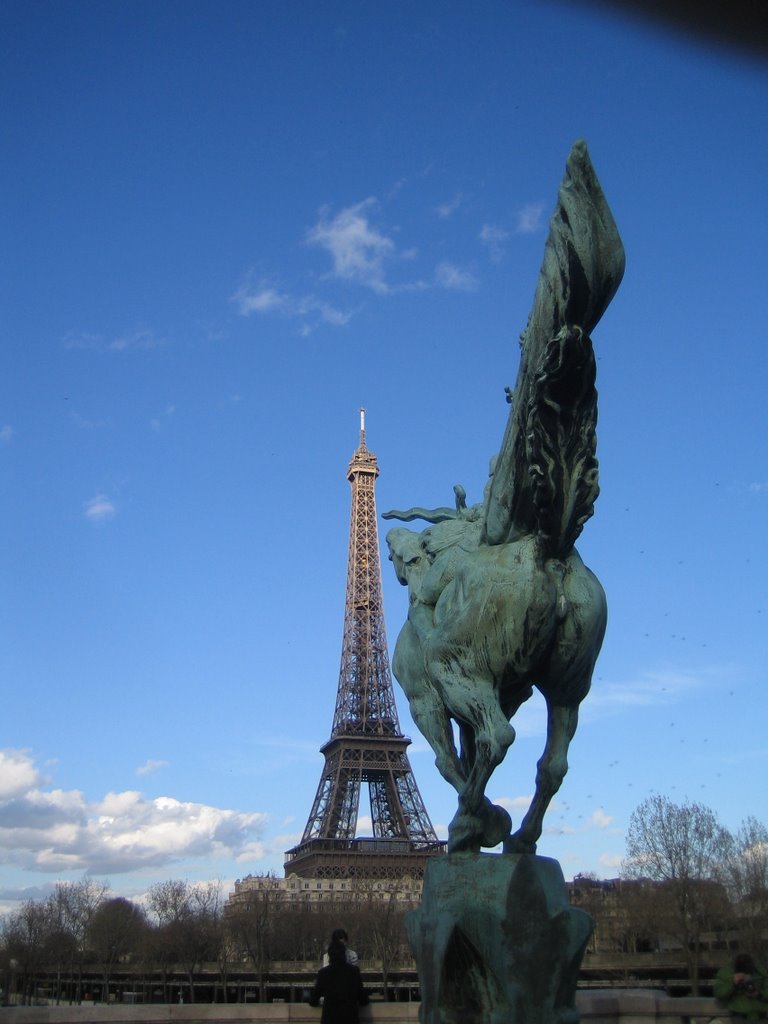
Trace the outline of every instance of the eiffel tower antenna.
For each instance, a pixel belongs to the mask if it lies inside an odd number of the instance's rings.
[[[421,797],[405,750],[411,741],[401,733],[395,702],[385,631],[377,519],[374,488],[379,472],[376,456],[366,448],[365,409],[360,409],[360,441],[346,473],[352,492],[345,612],[340,672],[331,736],[320,750],[326,760],[301,842],[286,853],[285,871],[302,877],[327,878],[355,877],[396,878],[406,875],[422,879],[428,857],[444,853],[446,844],[438,840]],[[368,787],[373,836],[356,837],[362,784]]]

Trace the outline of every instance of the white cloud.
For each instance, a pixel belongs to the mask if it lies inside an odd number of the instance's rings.
[[[353,316],[353,312],[340,310],[313,295],[295,296],[285,292],[280,292],[263,280],[254,283],[246,279],[231,298],[242,316],[275,314],[306,321],[300,331],[304,335],[311,333],[313,323],[319,321],[334,326],[345,326]]]
[[[27,751],[23,750],[6,749],[0,751],[0,801],[5,801],[21,795],[38,785],[40,781],[40,776]]]
[[[136,774],[140,776],[148,775],[168,766],[169,762],[167,760],[153,759],[149,759],[142,765],[136,769]]]
[[[317,222],[306,231],[305,242],[326,252],[332,259],[332,269],[321,280],[333,280],[362,286],[381,296],[418,292],[436,288],[459,291],[475,291],[479,285],[476,275],[469,269],[451,261],[439,262],[430,279],[416,276],[409,280],[392,282],[389,271],[394,267],[415,261],[419,254],[415,247],[397,248],[393,236],[375,222],[380,206],[374,196],[335,212],[326,206],[319,211]],[[333,326],[345,326],[357,311],[340,309],[313,293],[303,294],[297,289],[284,290],[269,278],[255,277],[252,273],[247,275],[230,298],[242,316],[261,315],[277,315],[300,320],[300,334],[307,337],[321,323]],[[499,244],[506,232],[487,226],[484,237],[488,245]],[[458,193],[452,201],[436,208],[441,216],[449,216],[463,201]]]
[[[139,329],[121,335],[108,342],[107,348],[112,351],[127,351],[141,349],[152,349],[161,344],[160,340],[150,331],[145,329]]]
[[[20,904],[30,900],[43,902],[50,896],[53,890],[53,884],[47,883],[36,886],[7,886],[0,889],[0,917],[10,913],[18,909]]]
[[[293,832],[286,832],[272,837],[270,844],[273,849],[283,851],[288,850],[299,844],[302,838],[303,830]]]
[[[63,339],[64,347],[68,349],[93,349],[95,350],[104,348],[104,339],[102,335],[95,334],[88,332],[68,332]]]
[[[624,861],[623,855],[611,854],[602,854],[598,860],[600,866],[609,870],[612,871],[620,870]]]
[[[565,824],[547,824],[545,818],[545,823],[543,829],[543,833],[547,835],[553,835],[557,836],[568,835],[574,835],[577,831],[575,827]]]
[[[164,343],[163,339],[159,338],[150,330],[146,328],[136,328],[122,333],[112,338],[100,334],[87,332],[68,332],[64,337],[63,341],[65,348],[74,350],[79,349],[99,351],[125,352],[139,350],[149,350],[158,347]]]
[[[110,499],[103,494],[99,494],[84,503],[84,515],[89,521],[96,522],[104,522],[114,517],[116,513],[116,507]]]
[[[610,824],[614,821],[613,817],[605,813],[602,808],[598,808],[593,813],[588,820],[587,825],[603,829],[608,828]]]
[[[489,224],[484,224],[480,232],[479,236],[481,240],[488,248],[490,257],[494,262],[498,262],[503,256],[503,244],[509,236],[509,232],[497,225]]]
[[[586,715],[594,717],[603,712],[619,710],[635,707],[667,705],[675,702],[695,689],[700,689],[708,683],[704,673],[691,671],[669,671],[659,670],[646,672],[637,678],[617,683],[604,683],[594,684],[583,705]]]
[[[0,430],[0,443],[6,444],[10,442],[12,438],[14,433],[13,428],[9,425],[4,425]]]
[[[323,322],[333,326],[345,326],[353,316],[352,312],[338,310],[328,303],[311,296],[305,296],[294,300],[290,311],[290,315],[311,320],[318,318]]]
[[[119,873],[167,865],[186,858],[204,858],[254,856],[261,848],[259,840],[267,815],[218,808],[164,796],[149,801],[136,791],[109,793],[101,800],[91,804],[79,790],[40,789],[40,776],[28,752],[3,751],[0,798],[0,858],[33,871],[85,871],[98,874]]]
[[[372,197],[344,209],[332,217],[327,209],[322,209],[317,223],[307,233],[306,239],[308,243],[325,249],[332,257],[334,275],[340,279],[361,284],[382,295],[390,291],[385,279],[384,263],[395,254],[395,243],[370,223],[369,215],[377,206],[377,201]]]
[[[233,301],[237,304],[240,314],[247,317],[253,313],[264,313],[282,310],[290,303],[288,296],[281,294],[274,288],[262,282],[253,289],[244,283],[233,296]]]
[[[504,797],[495,799],[494,802],[508,810],[512,810],[526,812],[533,798],[533,794],[529,795],[513,797]]]
[[[254,861],[259,861],[268,856],[270,849],[265,844],[258,842],[251,842],[244,845],[240,850],[235,857],[236,863],[242,863],[253,864]]]
[[[455,194],[453,198],[449,201],[439,205],[436,209],[438,216],[444,219],[450,217],[463,203],[463,196],[460,192]]]
[[[333,326],[343,326],[347,324],[352,317],[352,313],[341,311],[324,302],[312,300],[312,303],[306,306],[306,312],[317,312],[323,321]]]
[[[542,226],[542,215],[544,208],[544,204],[540,202],[527,204],[518,211],[516,230],[517,234],[530,234],[538,232]]]
[[[475,276],[469,271],[449,262],[442,262],[436,269],[435,278],[438,285],[443,288],[449,290],[472,291],[477,290],[478,282]]]
[[[763,481],[759,482],[753,482],[748,485],[749,492],[754,493],[762,493],[768,491],[768,481]],[[0,432],[0,436],[3,434]],[[9,428],[3,428],[6,429],[11,429]]]

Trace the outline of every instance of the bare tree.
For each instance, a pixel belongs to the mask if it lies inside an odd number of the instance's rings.
[[[667,883],[641,878],[620,881],[616,898],[618,913],[614,920],[615,949],[623,953],[644,953],[659,952],[665,945],[672,926],[669,922],[671,903],[666,887]]]
[[[19,976],[23,1004],[31,1004],[36,989],[39,971],[46,961],[50,934],[51,918],[46,904],[29,899],[8,916],[3,928],[6,950],[10,961],[14,962]]]
[[[214,958],[215,934],[214,918],[220,903],[220,886],[214,882],[196,885],[184,881],[170,880],[150,887],[148,898],[148,906],[157,919],[159,932],[156,950],[163,959],[164,990],[167,994],[167,970],[172,958],[177,959],[184,968],[187,977],[190,1003],[195,1001],[194,976],[196,968],[206,960]]]
[[[369,921],[369,936],[376,959],[381,963],[382,981],[385,999],[389,1000],[389,981],[390,973],[395,961],[403,957],[406,940],[404,921],[405,912],[398,903],[396,892],[392,890],[384,893],[384,900],[372,905]]]
[[[101,966],[103,978],[102,1001],[109,1002],[110,977],[115,966],[119,960],[139,948],[146,923],[143,910],[125,898],[118,897],[106,900],[97,908],[90,922],[88,937],[89,946],[96,960]]]
[[[107,897],[109,890],[107,885],[89,878],[85,878],[78,882],[61,882],[56,885],[52,899],[52,905],[60,926],[69,936],[69,946],[72,958],[70,965],[70,1003],[74,995],[77,1002],[81,1002],[83,969],[87,952],[87,940],[92,919],[99,907]],[[76,970],[77,985],[73,984]]]
[[[337,927],[346,927],[353,935],[354,927],[346,902],[313,902],[309,899],[281,901],[278,921],[272,931],[272,958],[308,962],[318,968],[328,947],[332,930]]]
[[[183,918],[186,912],[189,895],[189,885],[186,881],[174,880],[168,880],[151,886],[148,892],[147,904],[151,912],[160,926],[171,924]]]
[[[156,972],[160,975],[160,984],[162,995],[162,1002],[169,1002],[171,998],[169,984],[169,977],[170,971],[176,959],[175,950],[173,946],[173,927],[168,925],[161,925],[155,918],[149,921],[143,945],[143,958],[147,971],[150,976]]]
[[[681,946],[687,963],[692,990],[696,996],[699,991],[700,942],[702,934],[724,910],[725,892],[723,885],[724,870],[732,844],[730,833],[720,825],[713,811],[695,802],[678,805],[655,793],[638,806],[631,816],[627,839],[626,877],[664,884],[667,898],[661,904],[667,914],[663,926]]]
[[[353,902],[349,908],[349,931],[354,935],[358,953],[365,959],[373,959],[381,963],[382,981],[385,999],[389,998],[389,978],[394,962],[407,955],[408,948],[404,920],[409,904],[397,899],[401,888],[399,882],[359,878],[354,880],[352,888]]]
[[[184,924],[181,946],[182,961],[186,969],[189,985],[191,1002],[195,1002],[194,987],[194,973],[205,961],[216,960],[217,924],[221,901],[220,885],[216,882],[194,884],[191,888],[190,899],[190,911]]]
[[[236,947],[229,927],[224,915],[224,906],[221,883],[219,880],[215,885],[215,895],[209,908],[210,920],[210,950],[212,958],[216,960],[219,974],[219,984],[221,989],[223,1002],[228,1002],[228,984],[231,965],[236,958]],[[216,1002],[216,989],[214,985],[212,997],[212,1002]]]
[[[605,902],[603,885],[593,872],[583,872],[575,876],[570,891],[570,899],[573,905],[589,914],[592,920],[592,929],[588,943],[587,952],[592,953],[598,952],[598,934],[604,942],[605,922],[604,906]]]
[[[69,929],[62,890],[59,886],[48,898],[46,903],[50,920],[49,957],[49,963],[55,971],[56,979],[56,1005],[60,1005],[62,989],[62,982],[65,970],[69,968],[71,976],[77,957],[75,937]]]
[[[230,932],[236,946],[244,952],[254,965],[259,991],[259,1002],[265,1002],[269,961],[272,957],[272,950],[274,935],[275,906],[280,894],[268,882],[268,876],[265,876],[266,884],[249,891],[247,897],[234,905],[228,917]]]
[[[737,920],[741,933],[743,946],[762,964],[768,959],[768,828],[754,817],[748,817],[736,833],[728,863],[728,881],[734,903]]]
[[[171,966],[180,958],[178,948],[179,944],[181,924],[186,913],[188,894],[188,884],[175,879],[151,885],[147,897],[147,906],[153,919],[154,927],[149,939],[147,951],[148,957],[160,973],[162,978],[163,1001],[170,1002],[169,985],[169,974]]]

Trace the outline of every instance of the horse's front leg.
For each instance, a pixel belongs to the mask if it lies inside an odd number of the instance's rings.
[[[459,793],[466,782],[466,770],[460,760],[454,742],[451,720],[437,685],[429,678],[424,663],[423,647],[417,632],[409,620],[402,629],[395,647],[392,668],[408,699],[411,716],[435,753],[435,764],[441,774]]]
[[[542,832],[544,816],[552,799],[559,789],[568,769],[567,755],[570,743],[576,731],[578,720],[578,707],[552,706],[548,703],[547,735],[544,751],[537,765],[536,784],[534,796],[518,830],[504,844],[504,853],[535,853],[537,842]]]

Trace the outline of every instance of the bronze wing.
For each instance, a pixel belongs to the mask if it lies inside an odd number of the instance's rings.
[[[594,358],[590,336],[621,282],[625,266],[624,248],[583,141],[573,145],[551,221],[538,283],[527,327],[521,336],[521,359],[505,433],[487,493],[483,541],[488,544],[500,544],[526,533],[540,536],[547,557],[565,556],[592,512],[598,489],[595,431],[597,413]]]

